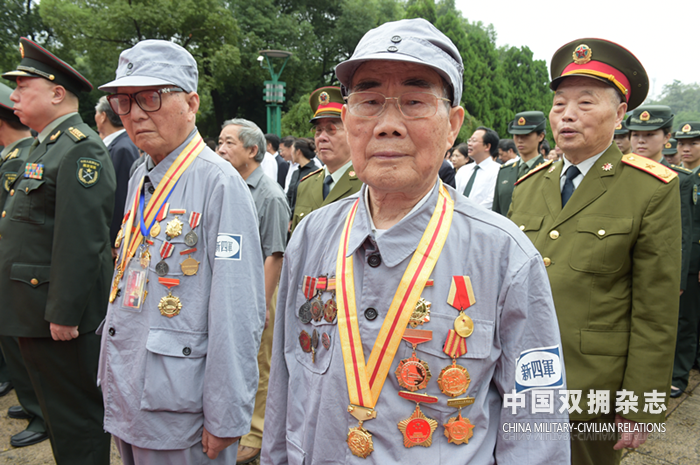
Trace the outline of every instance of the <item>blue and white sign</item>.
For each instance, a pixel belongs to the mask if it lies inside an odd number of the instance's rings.
[[[237,234],[219,233],[217,239],[217,244],[216,248],[215,259],[237,260],[241,260],[241,254],[242,236]]]
[[[532,389],[553,388],[563,387],[563,374],[560,350],[558,346],[536,348],[523,351],[518,358],[516,365],[515,382],[516,393],[526,392]]]

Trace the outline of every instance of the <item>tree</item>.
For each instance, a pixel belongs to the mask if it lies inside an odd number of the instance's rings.
[[[37,10],[37,2],[30,0],[2,0],[0,4],[3,12],[0,18],[0,71],[4,72],[15,69],[20,60],[19,45],[19,37],[26,37],[48,49],[53,49],[52,33],[42,21]],[[5,81],[6,85],[10,83]]]
[[[661,97],[657,100],[652,100],[647,103],[652,104],[666,105],[671,107],[675,115],[674,120],[674,126],[678,131],[683,123],[691,121],[700,121],[700,84],[696,83],[684,84],[675,79],[673,83],[664,85]]]

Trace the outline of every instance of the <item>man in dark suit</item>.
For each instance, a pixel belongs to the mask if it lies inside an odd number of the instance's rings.
[[[265,134],[265,137],[267,145],[266,152],[273,154],[277,163],[278,168],[277,173],[277,182],[284,190],[288,169],[289,171],[289,164],[281,155],[279,151],[281,140],[276,134]]]
[[[105,315],[113,266],[109,241],[109,223],[112,217],[116,185],[115,174],[106,149],[99,137],[78,115],[78,94],[92,90],[92,85],[74,69],[29,39],[20,38],[22,59],[16,70],[4,73],[2,77],[17,81],[17,87],[11,96],[15,113],[22,123],[39,132],[37,139],[24,161],[24,168],[8,186],[10,190],[0,220],[0,293],[4,301],[0,308],[0,335],[18,337],[20,352],[45,419],[57,465],[109,465],[110,436],[104,432],[102,424],[104,410],[100,391],[96,384],[100,337],[94,333]]]
[[[139,157],[138,149],[129,138],[119,117],[112,110],[105,96],[99,99],[96,109],[95,120],[99,134],[108,150],[115,171],[117,183],[114,211],[110,226],[110,241],[112,248],[112,255],[116,258],[116,249],[114,245],[117,234],[121,226],[123,217],[131,166]]]

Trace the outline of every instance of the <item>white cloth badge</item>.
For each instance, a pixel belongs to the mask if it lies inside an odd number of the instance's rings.
[[[217,239],[217,244],[216,248],[215,259],[237,260],[241,260],[241,254],[242,236],[237,234],[219,233]]]
[[[515,383],[516,393],[526,392],[532,389],[541,388],[557,388],[563,386],[563,374],[560,350],[558,346],[535,348],[524,351],[519,356],[516,364]]]

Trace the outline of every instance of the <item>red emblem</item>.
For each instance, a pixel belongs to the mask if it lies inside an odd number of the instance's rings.
[[[577,46],[573,53],[573,59],[574,63],[579,65],[587,63],[591,61],[592,55],[592,50],[586,44],[582,44]]]
[[[299,341],[302,349],[305,353],[311,352],[311,338],[307,332],[306,331],[302,331],[299,337]]]
[[[690,124],[683,125],[682,132],[686,133],[691,131],[692,128],[691,128]]]
[[[520,117],[517,124],[520,126],[522,126],[526,124],[526,121],[524,117]]]
[[[610,163],[607,163],[601,168],[605,171],[610,171],[613,167],[614,166]]]
[[[650,119],[650,115],[648,111],[645,111],[641,113],[639,118],[640,118],[641,121],[647,121]]]

